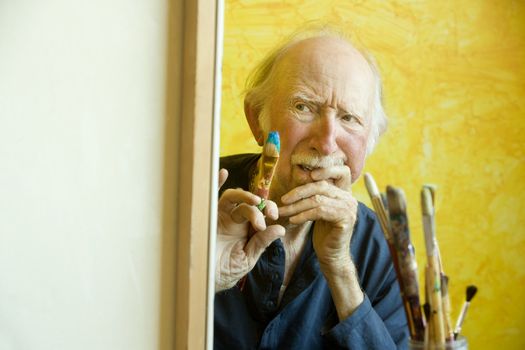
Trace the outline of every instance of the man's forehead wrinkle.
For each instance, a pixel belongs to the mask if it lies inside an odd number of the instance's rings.
[[[323,40],[316,39],[307,40],[294,44],[279,58],[274,67],[275,91],[282,98],[290,99],[296,97],[305,98],[309,101],[350,113],[363,114],[368,110],[369,101],[373,90],[373,74],[367,61],[357,50],[344,41],[322,38]]]
[[[285,93],[288,94],[290,99],[300,99],[317,104],[322,107],[328,107],[333,108],[342,112],[363,113],[363,109],[366,108],[361,97],[361,94],[355,93],[355,90],[350,87],[344,87],[335,92],[332,85],[320,82],[319,80],[310,81],[303,78],[299,78],[294,81],[288,80]]]
[[[299,85],[296,84],[296,85],[292,87],[291,93],[291,97],[319,103],[322,102],[322,101],[318,95],[314,93],[312,93],[313,91],[307,87]]]

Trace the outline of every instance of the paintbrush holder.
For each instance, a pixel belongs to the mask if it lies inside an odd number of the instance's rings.
[[[422,341],[417,341],[410,339],[409,341],[409,345],[408,349],[411,350],[468,350],[468,344],[466,338],[460,335],[456,340],[452,342],[448,342],[444,345],[439,345],[431,343],[429,344]]]

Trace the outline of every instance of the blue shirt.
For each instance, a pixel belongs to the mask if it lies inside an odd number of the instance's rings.
[[[237,286],[215,294],[214,349],[338,349],[406,349],[408,340],[408,330],[399,289],[388,248],[375,214],[360,202],[351,243],[351,253],[365,297],[363,302],[349,317],[340,321],[326,280],[321,271],[312,243],[312,228],[308,236],[308,241],[279,305],[278,298],[284,276],[285,252],[280,239],[273,242],[263,254],[252,271],[248,275],[245,287],[242,293]],[[259,155],[237,155],[221,159],[221,167],[228,169],[230,175],[222,190],[229,188],[248,188],[249,174]]]

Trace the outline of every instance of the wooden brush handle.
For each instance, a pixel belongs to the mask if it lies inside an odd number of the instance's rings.
[[[436,345],[441,345],[445,344],[445,333],[444,316],[442,307],[441,286],[440,276],[437,264],[437,260],[435,256],[429,256],[428,261],[429,263],[426,268],[426,277],[427,289],[429,294],[430,314],[430,327],[432,327],[434,339],[433,340]]]

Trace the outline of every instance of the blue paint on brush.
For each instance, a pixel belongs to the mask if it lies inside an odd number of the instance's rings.
[[[280,152],[280,142],[279,133],[276,131],[271,131],[268,135],[267,141],[265,142],[274,144],[276,147],[278,152]]]

